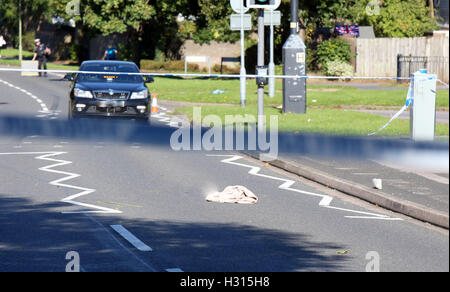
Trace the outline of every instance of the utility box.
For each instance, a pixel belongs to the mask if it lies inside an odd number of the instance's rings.
[[[410,110],[411,139],[415,141],[433,141],[435,137],[436,121],[436,92],[437,76],[433,74],[428,74],[426,70],[420,70],[412,75],[413,79],[413,97],[412,106]]]
[[[306,76],[306,46],[298,34],[291,34],[283,47],[283,63],[284,65],[283,74],[293,76]],[[306,114],[306,103],[307,99],[306,94],[306,78],[300,78],[296,79],[292,78],[283,79],[283,113],[289,113]]]

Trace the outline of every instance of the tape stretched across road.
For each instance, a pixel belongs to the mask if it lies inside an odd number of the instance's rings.
[[[108,72],[102,71],[98,72],[94,71],[62,70],[43,70],[35,69],[37,70],[29,69],[26,70],[13,68],[0,68],[0,72],[20,72],[25,71],[30,72],[74,74],[99,74],[106,75],[104,74],[119,75],[138,75],[143,76],[166,77],[187,77],[210,78],[235,78],[237,79],[243,77],[251,79],[262,78],[289,79],[312,79],[339,80],[411,80],[411,77],[366,77],[344,76],[317,76],[295,75],[255,75],[225,74],[199,74],[177,73],[167,73],[145,72],[136,73],[126,72]]]
[[[18,72],[39,73],[88,74],[102,74],[125,75],[134,75],[162,77],[187,77],[210,78],[234,78],[239,79],[243,77],[251,79],[262,78],[289,79],[329,80],[412,80],[412,77],[379,77],[349,76],[317,76],[295,75],[256,75],[248,74],[244,75],[238,74],[199,74],[177,73],[168,73],[146,72],[135,73],[127,72],[101,72],[89,71],[67,70],[51,70],[29,69],[4,68],[0,68],[0,72]],[[449,89],[449,84],[446,83],[439,79],[436,81]]]

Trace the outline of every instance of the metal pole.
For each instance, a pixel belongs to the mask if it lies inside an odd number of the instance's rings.
[[[257,65],[260,67],[264,66],[264,60],[265,46],[264,42],[265,38],[264,35],[265,31],[264,20],[264,9],[258,9],[258,52]],[[257,105],[258,111],[258,131],[265,131],[264,105],[264,86],[259,84],[257,93],[258,93],[257,97],[258,97],[257,101],[258,107]]]
[[[22,50],[22,27],[21,10],[21,1],[19,1],[19,7],[18,5],[19,11],[18,10],[19,22],[19,59],[21,63],[23,59]]]
[[[240,33],[241,41],[241,64],[240,73],[241,77],[240,78],[240,91],[241,107],[245,107],[246,105],[246,79],[245,74],[246,76],[245,59],[245,40],[244,19],[244,4],[242,0],[241,5],[241,29]]]
[[[299,5],[299,1],[297,0],[291,0],[291,24],[290,26],[291,30],[291,34],[298,34],[298,26],[299,20],[298,15]]]
[[[270,13],[270,23],[271,21],[270,30],[270,56],[269,71],[269,75],[274,77],[275,73],[274,54],[274,35],[273,14],[273,10],[271,10]],[[271,77],[270,79],[269,77],[269,97],[273,98],[275,95],[275,78]]]

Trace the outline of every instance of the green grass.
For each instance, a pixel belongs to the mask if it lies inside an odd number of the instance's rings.
[[[58,64],[52,63],[48,62],[50,63],[47,63],[47,68],[50,70],[67,70],[74,71],[78,70],[79,66],[69,65]],[[0,59],[0,64],[13,66],[20,67],[20,61],[15,59],[11,60]]]
[[[365,136],[376,131],[389,121],[389,119],[381,116],[347,110],[327,109],[309,109],[306,115],[283,114],[279,110],[272,107],[265,107],[265,115],[278,115],[279,123],[279,130],[298,133],[317,133],[337,135]],[[253,115],[256,120],[257,110],[257,106],[249,106],[244,109],[238,106],[201,106],[201,112],[203,118],[208,115],[218,115],[224,123],[226,115],[244,115],[246,114]],[[410,124],[408,120],[396,120],[378,135],[383,136],[409,136],[410,132]],[[180,114],[185,115],[192,120],[193,116],[193,106],[176,109],[175,114]],[[449,125],[437,124],[436,136],[449,136]]]
[[[59,70],[78,70],[79,66],[67,65],[60,64],[54,63],[49,62],[48,64],[47,62],[48,68],[48,69]],[[5,49],[0,51],[3,58],[18,58],[18,50],[16,49]],[[20,61],[17,59],[0,59],[0,64],[20,67]],[[33,58],[34,54],[33,52],[25,51],[23,51],[23,59],[26,60],[30,60]]]
[[[18,50],[17,49],[13,49],[7,48],[9,49],[4,49],[0,50],[0,54],[1,54],[3,58],[18,58],[19,54]],[[22,52],[23,56],[23,58],[32,58],[34,54],[34,52],[27,51],[23,50]]]
[[[161,99],[166,100],[205,103],[240,104],[240,91],[239,80],[194,79],[181,79],[159,78],[157,77],[154,84],[148,85],[151,91],[157,93]],[[328,86],[313,84],[315,85],[308,85],[307,100],[309,108],[338,108],[344,106],[364,106],[368,108],[376,106],[379,107],[400,107],[404,105],[408,88],[399,86],[399,90],[385,90],[381,85],[379,90],[362,90],[346,86]],[[257,88],[254,80],[247,80],[247,105],[253,105],[257,104]],[[276,95],[274,98],[269,98],[267,92],[265,96],[265,105],[270,106],[276,106],[282,104],[282,82],[278,80]],[[437,94],[437,107],[449,109],[449,92],[440,90]],[[215,95],[210,92],[219,89],[226,91],[224,94]]]

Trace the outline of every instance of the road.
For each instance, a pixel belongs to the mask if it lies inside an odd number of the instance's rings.
[[[64,271],[72,263],[71,250],[79,256],[80,270],[85,272],[108,271],[205,271],[209,272],[338,271],[366,271],[374,255],[379,255],[380,271],[449,271],[449,237],[446,231],[376,207],[271,167],[234,152],[174,151],[167,145],[146,143],[145,137],[129,135],[126,141],[115,142],[103,139],[70,139],[59,136],[30,135],[28,130],[22,135],[4,135],[0,137],[0,271]],[[67,92],[69,84],[52,75],[47,78],[24,78],[15,73],[0,72],[0,116],[15,116],[53,123],[67,120]],[[211,203],[204,200],[209,192],[223,190],[228,185],[243,185],[258,195],[260,201],[253,205]],[[170,120],[159,118],[152,119],[151,127],[170,124]]]

